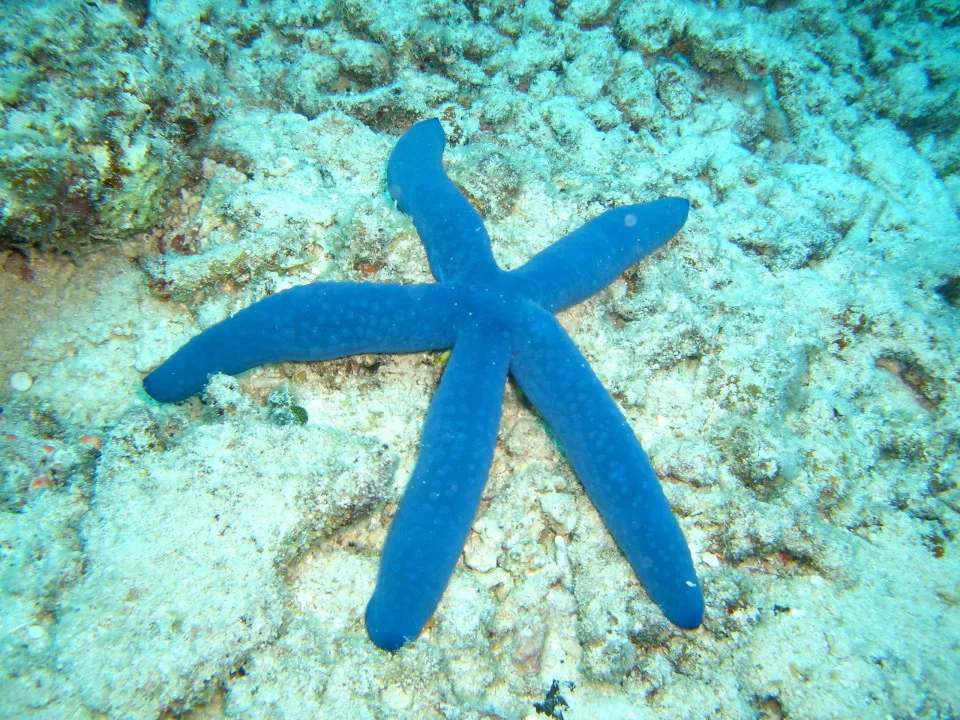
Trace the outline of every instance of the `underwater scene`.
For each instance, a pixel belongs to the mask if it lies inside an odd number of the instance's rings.
[[[956,0],[193,0],[1,0],[0,5],[0,717],[34,720],[343,720],[960,719],[960,3]]]

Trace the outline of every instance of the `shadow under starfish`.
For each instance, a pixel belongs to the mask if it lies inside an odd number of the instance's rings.
[[[482,219],[446,175],[441,164],[445,137],[438,119],[418,123],[398,140],[388,163],[388,187],[400,210],[410,215],[426,248],[436,283],[408,285],[319,281],[272,295],[199,334],[144,379],[144,388],[156,400],[175,403],[200,391],[212,373],[236,374],[269,362],[325,360],[360,353],[413,352],[453,348],[427,416],[416,465],[385,541],[375,590],[366,610],[367,633],[376,645],[392,652],[417,637],[440,601],[476,515],[494,454],[506,376],[511,375],[555,433],[594,505],[651,598],[674,624],[690,630],[701,625],[704,609],[703,597],[687,545],[651,465],[626,420],[553,314],[597,293],[631,265],[670,239],[687,221],[688,201],[674,197],[608,210],[508,273],[497,266]]]

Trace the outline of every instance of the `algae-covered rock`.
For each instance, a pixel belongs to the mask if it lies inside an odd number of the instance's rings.
[[[10,2],[0,7],[0,109],[0,247],[36,247],[66,252],[127,237],[156,223],[169,197],[192,171],[191,146],[204,135],[219,97],[210,64],[196,55],[177,52],[175,41],[151,23],[140,24],[147,16],[130,10],[135,4],[82,3],[75,6]]]

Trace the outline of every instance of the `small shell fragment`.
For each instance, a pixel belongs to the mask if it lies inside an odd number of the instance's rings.
[[[721,563],[720,559],[717,555],[708,552],[704,552],[701,556],[702,562],[708,566],[712,568],[716,568],[720,567]]]

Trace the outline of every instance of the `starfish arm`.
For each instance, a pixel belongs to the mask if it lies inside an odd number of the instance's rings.
[[[704,609],[703,594],[693,567],[690,551],[649,461],[626,420],[571,340],[553,317],[541,309],[528,305],[520,315],[523,341],[515,339],[510,371],[522,389],[557,435],[571,463],[608,528],[647,591],[670,621],[682,628],[693,629],[701,625]]]
[[[425,247],[433,274],[440,282],[467,277],[478,280],[500,271],[493,258],[489,238],[479,215],[444,172],[442,164],[445,136],[439,120],[431,119],[416,124],[400,138],[390,156],[387,171],[389,191],[401,211],[410,215]]]
[[[366,628],[373,643],[392,652],[418,636],[439,602],[463,548],[479,505],[495,449],[509,359],[509,347],[505,333],[473,326],[460,333],[428,413],[423,432],[419,456],[384,545],[375,589],[366,611]]]
[[[687,220],[689,201],[678,198],[664,198],[653,202],[619,207],[606,211],[531,258],[526,264],[508,274],[517,289],[523,291],[552,313],[579,303],[607,286],[630,266],[665,243],[676,234]]]
[[[220,372],[233,375],[266,363],[287,360],[324,360],[353,354],[373,352],[410,352],[452,347],[462,291],[454,286],[429,284],[411,285],[334,282],[322,282],[292,288],[265,298],[194,337],[143,380],[148,395],[162,402],[180,401],[200,391],[206,383],[209,375]]]

